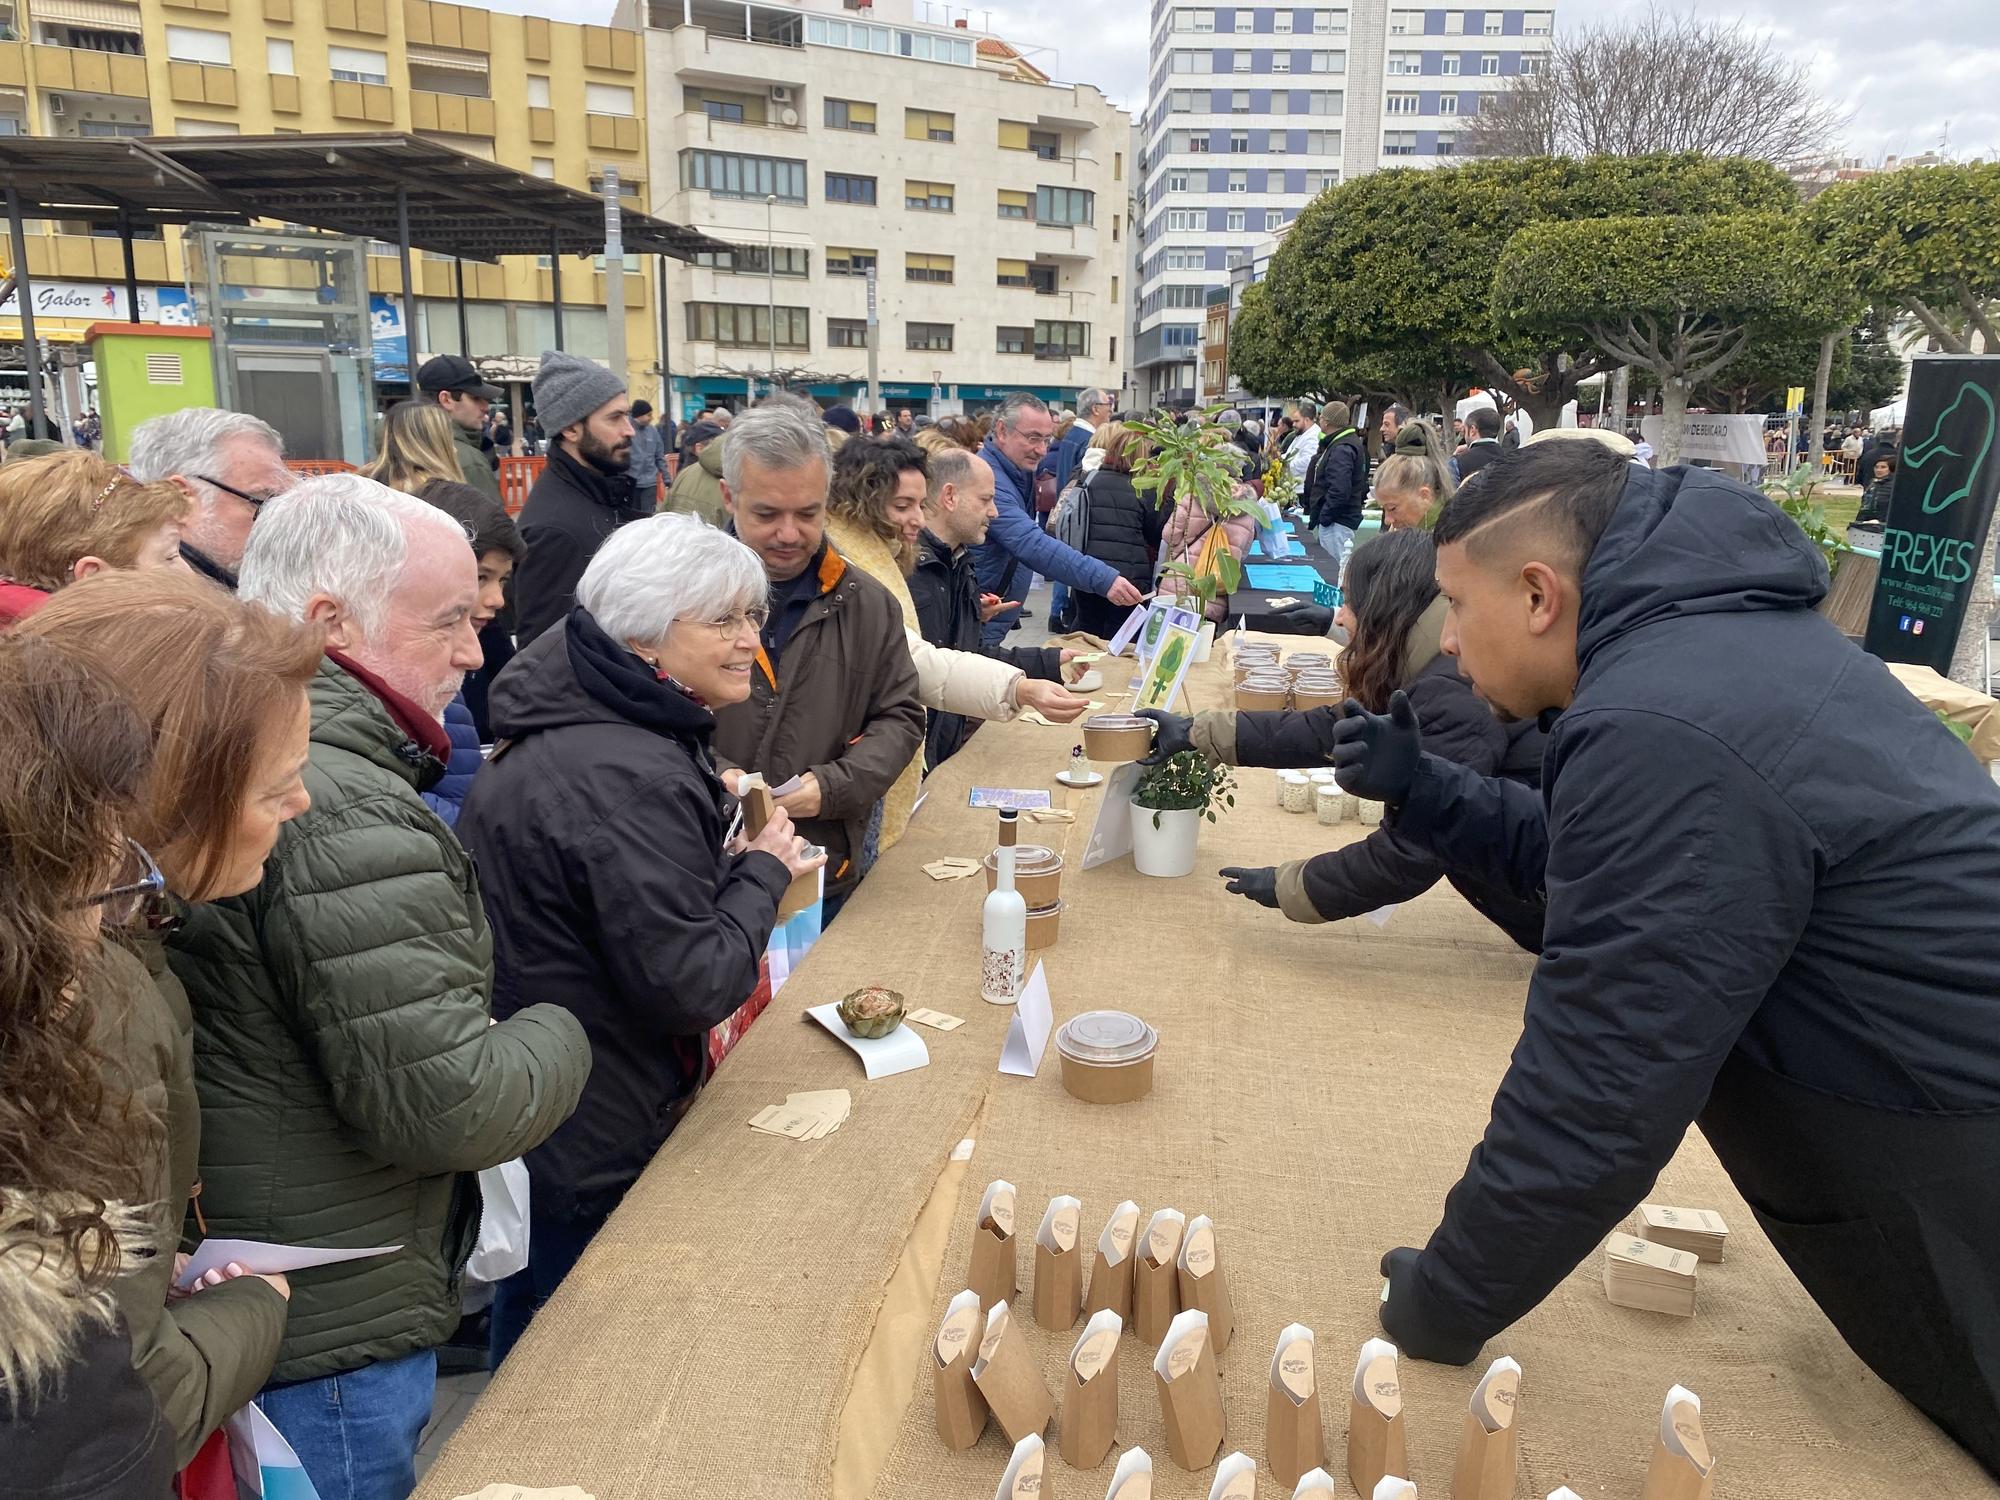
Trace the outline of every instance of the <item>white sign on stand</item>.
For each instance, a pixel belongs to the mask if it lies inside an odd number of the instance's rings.
[[[1087,870],[1130,854],[1132,849],[1131,795],[1143,768],[1136,763],[1127,763],[1111,773],[1098,806],[1097,815],[1087,842],[1081,868]]]
[[[998,1067],[1000,1072],[1016,1076],[1035,1077],[1053,1027],[1052,1000],[1043,968],[1039,960],[1030,975],[1016,1004]]]

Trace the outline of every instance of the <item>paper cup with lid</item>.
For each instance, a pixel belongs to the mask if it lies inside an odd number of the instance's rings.
[[[1089,717],[1083,721],[1083,736],[1086,752],[1092,761],[1109,763],[1135,762],[1151,751],[1154,729],[1153,721],[1128,713],[1105,713]]]
[[[1158,1041],[1156,1030],[1137,1016],[1125,1011],[1102,1010],[1083,1013],[1059,1026],[1055,1036],[1065,1091],[1086,1103],[1109,1104],[1132,1102],[1144,1097],[1152,1089]]]

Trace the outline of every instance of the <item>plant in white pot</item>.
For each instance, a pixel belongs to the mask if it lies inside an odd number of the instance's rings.
[[[1218,807],[1234,807],[1234,784],[1229,767],[1210,763],[1200,751],[1188,750],[1174,754],[1160,764],[1144,768],[1131,793],[1131,807],[1134,863],[1141,874],[1174,878],[1192,873],[1198,830],[1201,820],[1216,821]]]

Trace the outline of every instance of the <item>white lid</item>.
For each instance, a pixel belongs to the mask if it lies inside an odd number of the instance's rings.
[[[1157,1047],[1157,1033],[1149,1024],[1129,1012],[1110,1010],[1083,1012],[1057,1029],[1056,1040],[1059,1052],[1077,1061],[1101,1065],[1115,1065],[1133,1062],[1151,1054]]]

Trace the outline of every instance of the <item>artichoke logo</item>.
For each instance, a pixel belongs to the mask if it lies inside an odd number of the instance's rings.
[[[1969,494],[1991,450],[1995,434],[1996,417],[1993,398],[1978,385],[1967,381],[1937,418],[1929,435],[1914,445],[1906,445],[1902,453],[1903,464],[1914,470],[1930,469],[1934,460],[1962,459],[1967,462],[1954,487],[1940,497],[1938,491],[1953,474],[1948,462],[1938,462],[1927,478],[1922,504],[1925,515],[1939,514]],[[1957,444],[1968,436],[1975,440],[1962,448]],[[1947,438],[1947,428],[1956,430]]]

